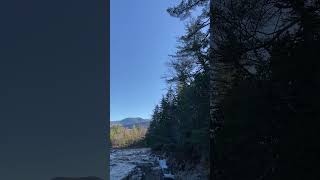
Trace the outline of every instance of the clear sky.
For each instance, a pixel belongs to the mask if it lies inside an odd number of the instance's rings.
[[[111,80],[110,84],[111,88],[110,93],[111,102],[110,106],[111,120],[120,120],[127,117],[135,117],[150,118],[153,108],[160,100],[166,89],[166,83],[162,78],[167,72],[167,67],[165,63],[168,61],[168,55],[175,53],[176,41],[177,37],[183,34],[184,30],[184,23],[178,19],[170,16],[166,11],[167,8],[177,4],[178,0],[111,0],[111,6],[110,43],[111,49],[110,53],[111,59],[110,65]]]

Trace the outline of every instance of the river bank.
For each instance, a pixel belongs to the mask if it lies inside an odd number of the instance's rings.
[[[134,179],[145,179],[145,176],[150,176],[153,174],[151,173],[146,174],[146,172],[156,172],[155,169],[151,169],[157,167],[156,158],[156,156],[152,154],[150,149],[148,148],[136,148],[134,149],[112,149],[110,155],[110,178],[111,180]],[[155,175],[160,176],[160,173]]]
[[[133,149],[112,149],[110,156],[110,179],[113,180],[163,180],[163,171],[159,164],[159,159],[166,159],[166,157],[160,154],[155,154],[151,152],[150,148],[137,148]],[[195,165],[185,164],[183,169],[178,166],[175,163],[174,159],[171,158],[164,162],[168,163],[168,172],[173,173],[174,179],[181,180],[207,180],[207,173],[206,168],[199,164]]]

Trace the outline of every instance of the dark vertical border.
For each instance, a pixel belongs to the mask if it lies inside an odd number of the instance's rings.
[[[100,78],[105,81],[103,82],[104,91],[104,104],[102,118],[105,122],[104,132],[103,134],[105,141],[105,145],[106,149],[105,154],[103,154],[101,158],[107,159],[106,160],[105,173],[105,177],[102,178],[108,180],[110,179],[110,154],[109,143],[110,132],[109,134],[110,128],[110,124],[109,120],[110,114],[110,0],[101,0],[100,3],[100,9],[99,7],[101,18],[100,17],[101,22],[100,22],[102,26],[99,32],[102,36],[103,41],[101,45],[102,46],[100,50],[104,53],[103,56],[105,58],[100,60],[106,63],[100,63],[106,65],[102,67],[101,66],[104,77]]]
[[[92,1],[88,0],[62,0],[54,1],[32,0],[28,1],[18,0],[0,1],[0,4],[0,97],[0,180],[14,180],[18,179],[33,180],[48,180],[52,178],[62,176],[66,177],[97,176],[103,179],[109,179],[109,144],[107,140],[109,136],[109,81],[110,75],[109,54],[109,0]]]
[[[110,0],[106,0],[106,17],[106,42],[106,78],[107,76],[106,81],[107,86],[106,91],[107,92],[106,101],[107,106],[106,111],[107,111],[106,115],[107,119],[106,128],[106,135],[107,155],[107,162],[106,179],[110,179],[110,150],[109,146],[110,146],[109,141],[110,133]]]

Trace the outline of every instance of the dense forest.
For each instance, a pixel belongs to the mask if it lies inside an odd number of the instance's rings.
[[[204,159],[210,169],[210,179],[282,180],[287,178],[294,179],[319,179],[317,153],[320,149],[318,141],[320,113],[317,103],[320,102],[320,11],[320,2],[315,0],[182,0],[176,6],[167,8],[168,13],[172,16],[180,19],[186,23],[186,33],[178,39],[178,44],[176,54],[170,56],[168,75],[166,79],[168,83],[168,92],[154,109],[151,123],[146,135],[146,143],[156,151],[166,152],[174,155],[177,160],[186,160],[196,163]]]

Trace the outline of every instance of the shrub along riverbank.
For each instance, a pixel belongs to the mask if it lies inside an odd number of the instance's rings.
[[[110,127],[110,137],[112,148],[123,148],[142,147],[145,145],[144,140],[145,135],[147,130],[147,128],[139,127],[134,126],[133,128],[127,128],[120,125],[115,125]]]

